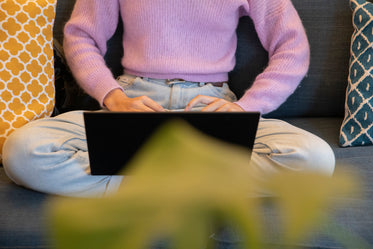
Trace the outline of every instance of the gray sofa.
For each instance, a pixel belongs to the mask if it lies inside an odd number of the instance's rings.
[[[330,144],[336,155],[337,165],[347,165],[347,167],[341,167],[337,166],[336,170],[359,173],[362,180],[363,191],[362,195],[348,197],[349,204],[342,207],[333,207],[329,213],[340,227],[344,238],[354,237],[364,239],[373,249],[373,168],[373,147],[360,147],[342,148],[338,146],[339,131],[344,113],[345,92],[347,84],[350,42],[352,32],[351,11],[347,0],[292,0],[300,15],[308,34],[311,47],[311,65],[307,76],[293,95],[277,110],[266,116],[284,119],[295,125],[310,131],[323,138]],[[0,248],[50,248],[51,243],[48,233],[46,205],[50,196],[18,187],[7,178],[2,167],[0,167]],[[267,55],[261,46],[253,31],[253,26],[249,18],[243,18],[238,28],[239,44],[237,52],[237,65],[235,69],[230,75],[231,88],[240,96],[254,78],[264,67],[267,61]],[[59,82],[57,87],[58,97],[56,111],[61,112],[73,109],[93,109],[97,107],[94,102],[87,97],[79,93],[79,97],[85,101],[78,102],[76,89],[71,78],[66,76],[72,82]],[[340,248],[341,246],[336,240],[327,235],[332,227],[325,223],[318,232],[302,243],[294,246],[294,248]],[[54,33],[57,41],[62,42],[62,29],[71,12],[75,0],[60,0],[57,5],[57,13]],[[121,74],[121,70],[119,61],[121,48],[120,41],[121,26],[116,35],[109,43],[108,64],[115,75]],[[234,242],[228,242],[224,234],[216,236],[220,243],[221,248],[234,248]],[[275,231],[268,239],[268,243],[277,243]],[[269,211],[267,216],[269,221],[274,214]],[[293,248],[288,244],[280,248]],[[55,73],[61,73],[60,69]]]

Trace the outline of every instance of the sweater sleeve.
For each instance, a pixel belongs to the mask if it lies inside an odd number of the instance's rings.
[[[114,89],[119,87],[111,72],[104,61],[104,56],[107,50],[107,42],[114,33],[118,24],[119,12],[118,2],[114,0],[77,0],[71,17],[65,26],[64,33],[64,50],[66,55],[66,59],[70,67],[72,72],[80,85],[86,92],[97,100],[103,106],[103,100],[107,93]]]
[[[269,59],[268,65],[262,73],[257,76],[253,84],[237,102],[245,111],[258,111],[264,114],[268,113],[276,109],[293,93],[308,70],[310,57],[309,45],[305,31],[297,12],[292,4],[289,0],[248,0],[249,5],[247,10],[248,14],[252,19],[259,38],[264,48],[268,51]]]

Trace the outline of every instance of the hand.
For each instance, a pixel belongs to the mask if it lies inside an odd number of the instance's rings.
[[[104,100],[104,104],[109,111],[133,112],[158,112],[165,111],[163,107],[148,97],[146,96],[142,96],[134,98],[130,98],[126,96],[124,92],[120,89],[114,89],[106,96]]]
[[[244,111],[239,105],[220,98],[202,95],[198,95],[189,102],[185,109],[185,111],[189,111],[195,106],[199,104],[205,104],[208,105],[201,110],[201,111],[206,112],[244,112]]]

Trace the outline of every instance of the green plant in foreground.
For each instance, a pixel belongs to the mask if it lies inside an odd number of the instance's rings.
[[[51,202],[51,226],[56,248],[71,249],[77,248],[134,249],[148,248],[151,243],[160,239],[168,242],[171,249],[202,249],[210,247],[207,243],[209,237],[220,224],[230,225],[238,231],[242,238],[242,248],[263,248],[263,230],[260,210],[261,198],[254,198],[257,194],[256,189],[261,188],[273,193],[275,202],[282,211],[284,238],[285,243],[301,240],[322,216],[322,208],[331,204],[331,196],[356,190],[352,177],[337,175],[332,178],[316,174],[288,173],[276,174],[265,181],[258,182],[250,174],[248,150],[227,144],[201,134],[183,122],[179,121],[172,121],[157,131],[127,167],[125,174],[128,176],[117,193],[107,198],[93,199],[72,199],[58,198]]]

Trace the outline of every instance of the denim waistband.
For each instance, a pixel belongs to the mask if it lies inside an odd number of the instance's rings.
[[[163,84],[172,86],[170,85],[185,83],[198,86],[203,86],[209,84],[216,87],[223,87],[223,86],[228,83],[226,81],[220,82],[198,82],[190,81],[182,79],[160,79],[145,77],[138,76],[126,74],[126,75],[134,78],[138,77],[146,81],[148,81]]]

